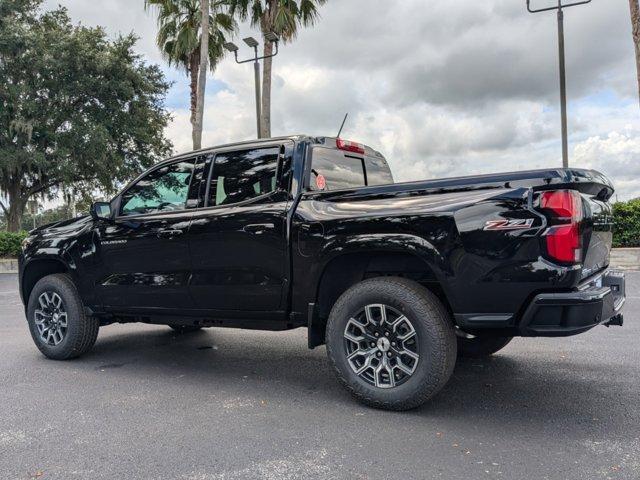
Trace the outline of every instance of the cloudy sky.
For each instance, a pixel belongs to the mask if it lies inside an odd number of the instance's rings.
[[[273,134],[335,135],[345,112],[351,114],[342,137],[364,142],[384,153],[398,181],[557,166],[561,163],[556,23],[554,13],[527,14],[524,0],[327,0],[317,27],[302,31],[294,43],[284,45],[274,63]],[[589,5],[566,10],[566,24],[571,166],[599,169],[613,178],[620,200],[640,196],[640,121],[628,0],[595,0]],[[104,26],[110,34],[134,32],[140,37],[138,49],[148,62],[159,63],[174,85],[166,102],[175,117],[166,133],[174,144],[176,153],[189,150],[191,141],[188,107],[188,82],[184,72],[166,67],[154,43],[156,23],[152,12],[145,12],[142,0],[47,0],[47,8],[60,4],[67,7],[74,22]],[[209,78],[206,103],[204,145],[211,145],[255,137],[255,114],[252,65],[237,65],[229,56]],[[236,43],[244,36],[258,34],[247,25],[242,25]],[[547,5],[553,0],[531,0],[537,6]]]

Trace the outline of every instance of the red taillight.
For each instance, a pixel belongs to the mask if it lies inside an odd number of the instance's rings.
[[[547,233],[546,237],[547,251],[552,258],[560,262],[567,263],[576,263],[580,262],[581,256],[581,242],[578,225],[576,223],[571,225],[551,227]]]
[[[360,154],[365,155],[365,149],[364,145],[354,142],[340,139],[336,139],[336,144],[338,149],[346,151]]]
[[[540,208],[546,211],[551,215],[550,226],[545,235],[547,253],[554,260],[564,263],[579,263],[582,255],[582,239],[580,233],[580,222],[582,218],[582,202],[580,194],[573,190],[544,191],[540,198]]]

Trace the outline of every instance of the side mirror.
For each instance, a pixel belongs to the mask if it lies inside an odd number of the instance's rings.
[[[111,206],[109,202],[96,202],[92,204],[90,211],[91,216],[96,220],[100,219],[107,220],[111,220],[112,215],[111,214]]]

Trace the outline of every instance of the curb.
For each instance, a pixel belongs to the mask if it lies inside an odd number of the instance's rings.
[[[640,270],[640,248],[614,248],[611,252],[611,266],[618,269],[625,270]]]
[[[10,273],[18,273],[18,263],[17,259],[0,259],[0,274],[5,273],[9,274]]]

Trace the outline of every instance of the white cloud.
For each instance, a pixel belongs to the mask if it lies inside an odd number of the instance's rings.
[[[637,197],[640,191],[640,129],[629,128],[624,133],[612,132],[605,136],[597,136],[591,137],[576,146],[574,152],[576,162],[588,168],[599,169],[604,163],[608,166],[607,173],[614,178],[617,193],[620,198]]]
[[[61,6],[67,8],[73,23],[81,23],[87,26],[102,26],[112,35],[135,33],[140,39],[136,49],[151,62],[161,62],[161,56],[155,44],[156,22],[152,13],[144,10],[144,0],[112,0],[106,1],[84,0],[44,0],[43,9],[48,10]]]
[[[363,0],[329,1],[321,10],[322,18],[315,28],[301,31],[295,43],[284,45],[274,62],[273,135],[300,133],[335,135],[345,111],[351,114],[343,135],[367,143],[385,154],[399,180],[555,166],[560,164],[556,26],[554,14],[527,14],[523,1],[509,0],[458,1],[444,0],[408,0],[397,2]],[[625,1],[595,0],[591,4],[566,10],[568,84],[570,100],[571,162],[574,166],[599,169],[612,177],[621,199],[640,195],[640,122],[628,7]],[[236,65],[230,57],[221,63],[213,77],[229,87],[207,95],[204,142],[210,145],[255,137],[253,65]],[[154,43],[155,22],[152,14],[144,12],[142,1],[115,0],[97,3],[90,0],[58,0],[69,8],[73,21],[104,25],[110,33],[135,31],[141,38],[139,49],[151,62],[161,61]],[[179,152],[189,150],[191,143],[187,92],[176,89],[184,97],[167,132]],[[257,33],[244,24],[238,38]]]

